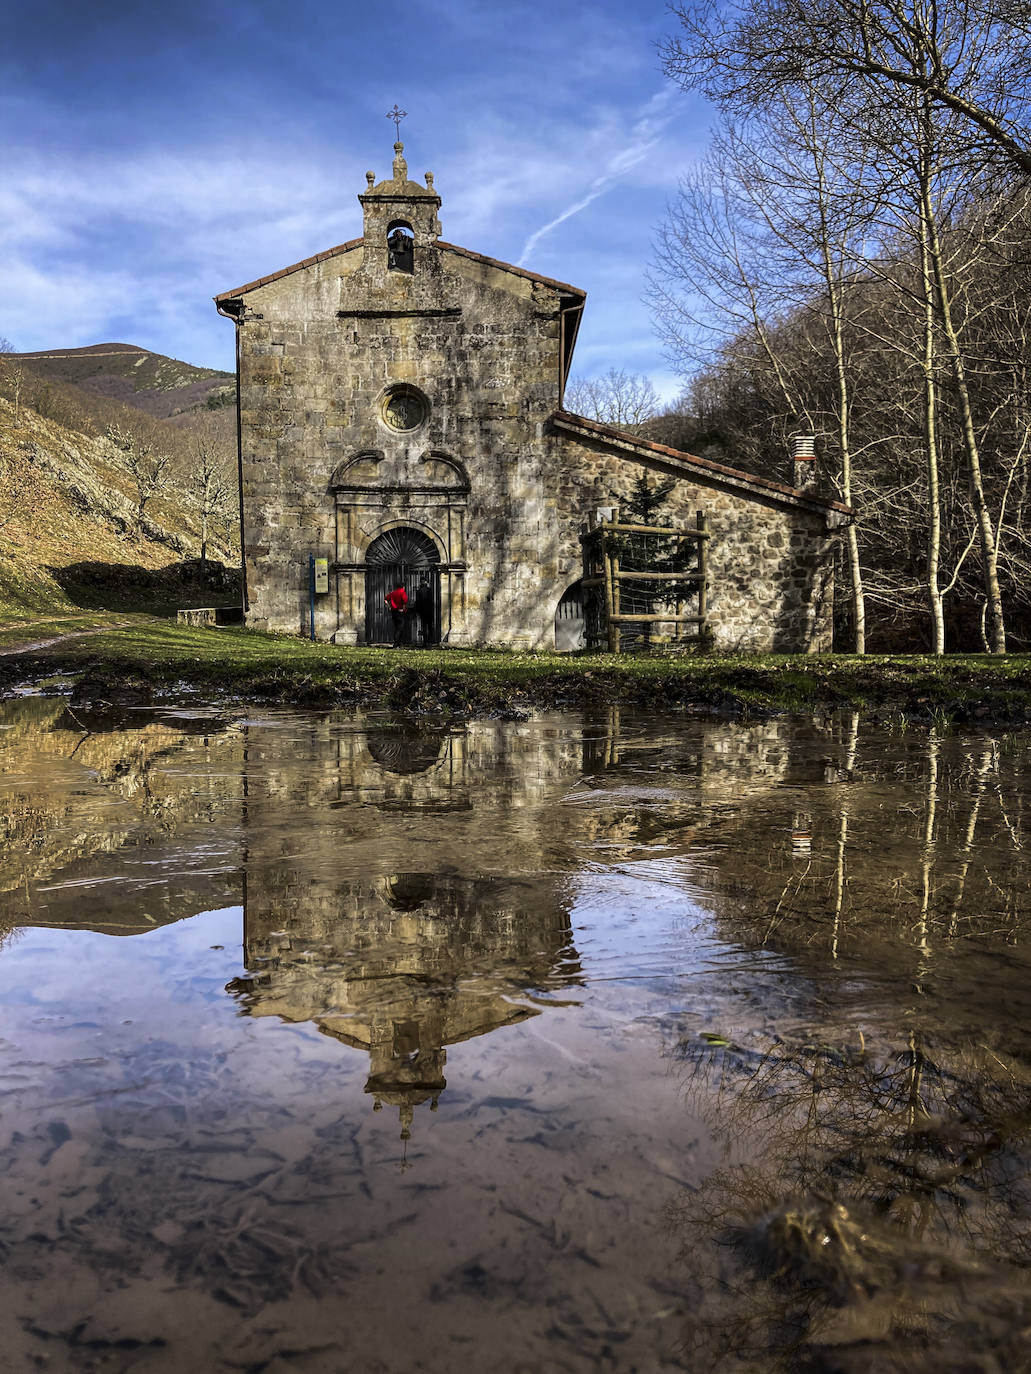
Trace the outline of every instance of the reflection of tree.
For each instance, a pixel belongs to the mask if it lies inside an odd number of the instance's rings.
[[[691,1040],[680,1045],[692,1092],[720,1135],[762,1139],[762,1161],[722,1169],[676,1210],[675,1223],[690,1239],[693,1264],[714,1236],[732,1247],[734,1276],[708,1289],[691,1341],[721,1368],[814,1370],[947,1369],[975,1366],[950,1364],[952,1350],[992,1349],[1004,1369],[1023,1368],[1023,1329],[1031,1318],[1031,1298],[1022,1268],[1031,1262],[1027,1217],[1031,1196],[1025,1160],[1031,1134],[1031,1074],[981,1043],[955,1053],[913,1031],[905,1042],[873,1052],[860,1037],[848,1045],[773,1042],[762,1053]]]
[[[781,811],[742,809],[742,823],[748,826],[748,844],[739,842],[725,822],[721,837],[729,863],[715,866],[713,885],[715,913],[730,937],[796,953],[827,949],[833,957],[868,956],[879,945],[908,960],[918,983],[958,937],[1019,937],[1031,912],[1025,895],[1031,882],[1024,798],[1028,742],[1010,737],[956,737],[933,730],[894,739],[858,730],[854,717],[834,739],[835,759],[828,762],[829,782],[786,797]],[[790,818],[804,807],[812,822],[812,844],[802,864],[789,841]]]
[[[829,955],[840,1007],[857,1006],[862,1020],[843,1045],[838,1028],[762,1043],[758,1051],[698,1042],[682,1046],[701,1115],[708,1115],[732,1158],[754,1145],[762,1161],[725,1166],[674,1212],[692,1271],[691,1368],[733,1371],[979,1369],[970,1352],[985,1350],[985,1370],[1029,1369],[1022,1343],[1031,1315],[1024,1268],[1031,1263],[1026,1155],[1031,1149],[1031,1079],[1024,1031],[1007,1005],[1022,976],[997,940],[1023,941],[1029,914],[1025,792],[1029,743],[1024,738],[871,727],[852,712],[817,728],[720,725],[666,739],[614,714],[585,728],[580,832],[639,844],[662,834],[696,854],[718,931],[732,945],[790,954],[793,1001],[804,1002],[827,985]],[[898,1026],[876,1039],[870,1028],[883,1025],[901,990],[904,1007]],[[792,816],[811,821],[808,848],[792,835]],[[1010,991],[987,972],[997,957]],[[756,1007],[748,1005],[742,1024],[755,1026]],[[828,1026],[851,1014],[839,1008]]]

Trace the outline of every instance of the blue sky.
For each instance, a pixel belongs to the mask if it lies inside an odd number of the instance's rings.
[[[0,120],[8,138],[0,187],[0,331],[21,351],[113,341],[131,342],[196,363],[232,369],[233,327],[215,313],[211,296],[360,234],[365,169],[389,176],[394,128],[384,115],[397,102],[410,113],[401,128],[411,175],[434,172],[445,240],[578,285],[589,293],[574,370],[589,377],[615,366],[650,376],[665,396],[678,390],[641,299],[653,235],[680,177],[705,150],[709,114],[700,102],[679,92],[662,76],[656,45],[675,24],[664,5],[647,0],[516,0],[503,6],[472,0],[379,4],[208,0],[167,4],[134,0],[31,0],[6,15],[0,65]]]

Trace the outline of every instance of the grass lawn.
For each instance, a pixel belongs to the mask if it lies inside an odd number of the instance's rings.
[[[64,671],[79,674],[81,691],[110,696],[122,686],[168,688],[178,683],[245,698],[314,705],[380,701],[391,708],[460,714],[497,713],[599,700],[665,707],[698,706],[738,712],[809,711],[840,707],[899,712],[940,722],[988,719],[1031,721],[1031,657],[957,656],[744,655],[652,656],[571,655],[467,649],[403,650],[343,647],[234,628],[191,628],[156,619],[98,612],[20,621],[0,620],[0,647],[38,642],[55,634],[79,633],[49,647],[3,657],[7,681]]]

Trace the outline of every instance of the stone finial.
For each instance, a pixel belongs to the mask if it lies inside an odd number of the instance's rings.
[[[428,190],[433,191],[434,189],[434,174],[427,172],[425,174],[425,183]]]
[[[405,182],[408,178],[408,171],[406,162],[403,156],[404,146],[400,141],[394,144],[393,178],[395,182]]]
[[[375,173],[371,170],[367,170],[366,175],[367,183],[369,190],[372,190],[375,180]]]

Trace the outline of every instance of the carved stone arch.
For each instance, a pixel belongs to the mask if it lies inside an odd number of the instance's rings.
[[[434,595],[433,616],[419,619],[420,642],[436,642],[434,636],[450,635],[456,625],[461,630],[465,613],[465,534],[470,482],[463,464],[442,450],[410,451],[399,445],[384,451],[365,449],[349,454],[338,466],[331,479],[335,535],[333,567],[337,578],[340,625],[337,642],[384,642],[381,609],[383,593],[367,562],[371,544],[393,530],[405,530],[426,540],[426,550],[432,549],[430,579]],[[404,575],[417,571],[413,564]]]
[[[446,737],[440,730],[430,731],[407,724],[399,726],[392,724],[371,728],[366,735],[366,747],[371,758],[382,768],[389,772],[404,774],[427,772],[439,764]]]
[[[331,489],[339,489],[345,487],[375,487],[379,465],[383,462],[385,455],[384,450],[368,449],[351,455],[338,465],[334,472],[329,485]]]
[[[586,647],[584,593],[582,579],[577,579],[565,590],[556,607],[554,626],[555,630],[555,647],[557,652],[573,652]]]
[[[437,486],[467,495],[470,490],[470,481],[465,464],[442,449],[429,449],[422,454],[418,461],[427,478],[426,485]]]
[[[369,547],[384,535],[393,530],[403,530],[412,529],[424,536],[432,543],[437,553],[438,561],[445,564],[448,560],[448,553],[438,533],[431,526],[405,515],[399,518],[388,519],[377,524],[375,528],[357,542],[361,562],[366,562]]]
[[[384,522],[364,550],[365,576],[365,637],[368,644],[393,642],[394,646],[437,643],[439,639],[441,544],[432,531],[408,519]],[[406,604],[394,610],[387,599],[399,587],[404,589]]]

